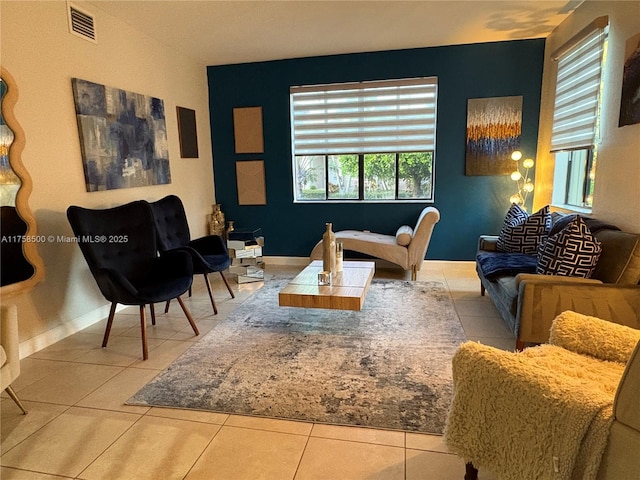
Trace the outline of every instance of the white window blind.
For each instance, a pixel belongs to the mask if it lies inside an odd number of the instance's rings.
[[[598,116],[602,65],[606,38],[606,28],[596,28],[559,57],[553,122],[551,151],[571,150],[595,147]]]
[[[293,155],[316,155],[434,151],[435,146],[437,89],[437,77],[311,86],[290,87],[291,103]]]

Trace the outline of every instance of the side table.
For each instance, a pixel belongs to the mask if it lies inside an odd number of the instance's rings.
[[[263,260],[263,256],[264,236],[258,236],[252,239],[233,239],[241,237],[242,231],[235,235],[231,235],[227,243],[229,254],[232,260],[232,264],[229,268],[229,273],[231,278],[235,279],[238,284],[263,281],[265,264]]]

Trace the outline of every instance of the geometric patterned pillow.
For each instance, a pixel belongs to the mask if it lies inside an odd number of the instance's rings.
[[[558,233],[550,237],[539,249],[537,258],[536,273],[540,274],[568,276],[590,278],[596,266],[602,250],[601,244],[591,233],[582,218],[578,217]]]
[[[545,206],[537,212],[529,216],[518,204],[512,204],[506,216],[498,238],[496,247],[499,252],[533,254],[537,253],[539,245],[547,238],[551,225],[551,215],[549,210],[549,206]]]

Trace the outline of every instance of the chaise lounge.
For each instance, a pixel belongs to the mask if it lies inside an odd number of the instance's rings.
[[[440,220],[440,212],[435,207],[427,207],[422,210],[414,229],[406,225],[400,226],[395,235],[390,235],[366,231],[346,230],[335,232],[337,242],[342,242],[344,250],[357,252],[388,261],[401,267],[406,271],[411,270],[411,280],[416,280],[418,272],[422,266],[435,224]],[[323,248],[321,239],[312,251],[310,257],[312,261],[322,259]]]

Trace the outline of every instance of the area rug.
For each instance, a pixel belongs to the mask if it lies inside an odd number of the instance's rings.
[[[448,291],[440,282],[413,282],[394,280],[373,280],[363,308],[360,312],[286,307],[278,307],[278,292],[287,282],[281,279],[269,281],[218,325],[129,400],[128,404],[182,408],[342,425],[350,425],[428,433],[442,433],[452,394],[451,359],[457,348],[466,338]]]

